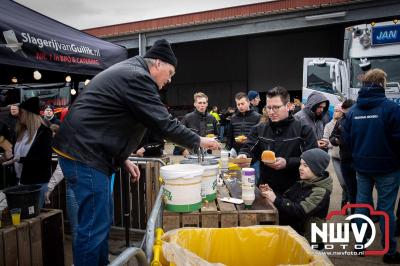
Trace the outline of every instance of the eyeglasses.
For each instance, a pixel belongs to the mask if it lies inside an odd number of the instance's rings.
[[[268,106],[266,106],[267,111],[271,111],[273,110],[275,112],[279,111],[280,108],[286,105],[284,104],[282,105]]]

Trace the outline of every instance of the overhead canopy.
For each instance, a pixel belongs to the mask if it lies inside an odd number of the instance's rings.
[[[13,1],[0,1],[0,63],[3,64],[71,73],[91,75],[94,75],[114,64],[127,58],[127,50],[123,47],[114,44],[97,38],[61,23],[34,11]]]

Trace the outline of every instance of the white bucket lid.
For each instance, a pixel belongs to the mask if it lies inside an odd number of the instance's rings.
[[[167,180],[181,178],[188,179],[200,176],[202,176],[204,171],[204,167],[200,165],[192,164],[175,164],[171,165],[163,166],[160,169],[160,173],[161,177]]]

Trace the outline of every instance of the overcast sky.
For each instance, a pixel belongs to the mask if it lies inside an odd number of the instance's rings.
[[[84,29],[108,25],[137,21],[154,18],[164,17],[182,14],[222,8],[227,7],[244,5],[261,2],[266,2],[268,1],[246,0],[17,0],[15,1],[63,23],[78,29]]]

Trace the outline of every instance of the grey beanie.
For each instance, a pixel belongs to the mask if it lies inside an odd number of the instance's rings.
[[[325,171],[328,166],[330,161],[330,157],[327,152],[324,151],[318,148],[314,148],[306,151],[302,153],[301,157],[307,164],[313,173],[317,176],[322,176],[324,171]]]

